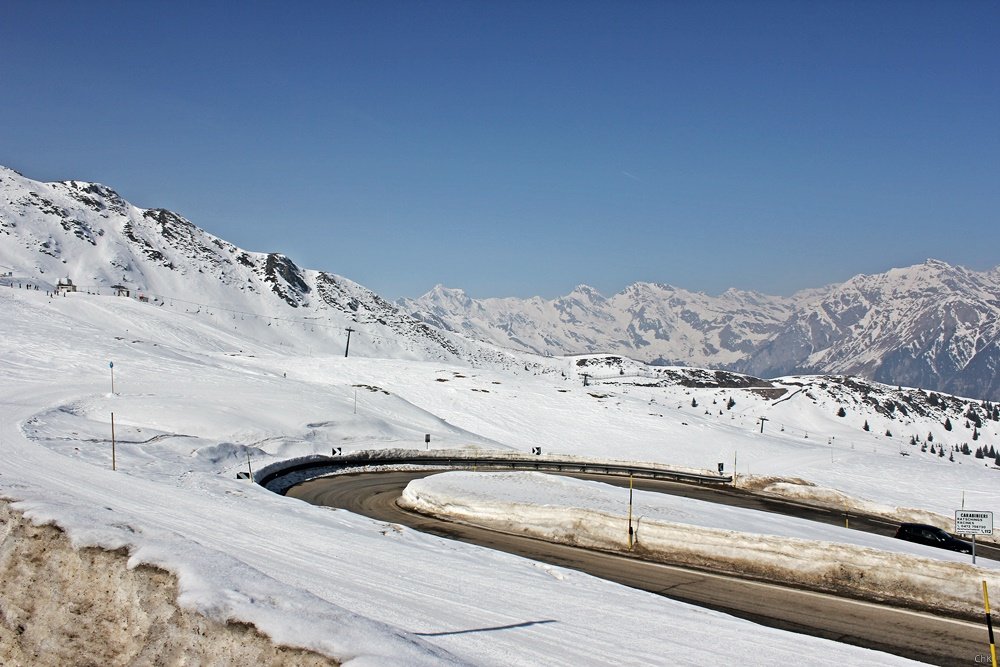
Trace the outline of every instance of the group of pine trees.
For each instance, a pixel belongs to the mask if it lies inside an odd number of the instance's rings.
[[[975,453],[975,458],[980,459],[993,459],[996,461],[996,465],[1000,466],[1000,451],[996,450],[991,444],[988,448],[978,447]]]
[[[934,445],[934,438],[932,433],[928,433],[926,438],[921,445],[921,451],[936,454],[941,457],[945,457],[945,451],[948,445],[942,444]],[[996,461],[996,465],[1000,468],[1000,452],[991,445],[988,447],[978,447],[974,453],[976,459],[988,459]],[[954,461],[954,453],[957,452],[967,456],[974,455],[968,443],[964,443],[961,445],[954,445],[950,447],[949,460]],[[910,445],[914,446],[922,442],[918,436],[911,436],[909,442]]]
[[[1000,422],[1000,404],[994,404],[988,401],[984,401],[978,407],[974,404],[970,404],[964,414],[965,420],[965,427],[973,431],[971,437],[973,441],[979,440],[980,432],[985,418]],[[921,451],[936,454],[940,457],[945,457],[946,445],[942,444],[935,445],[933,433],[929,432],[921,447]],[[1000,452],[991,445],[987,447],[978,447],[975,451],[975,458],[992,460],[1000,468]],[[967,456],[974,454],[968,444],[964,442],[961,446],[955,445],[950,448],[949,455],[949,460],[954,461],[954,453],[958,452]],[[932,392],[929,396],[929,402],[933,405],[946,406],[945,401]],[[946,416],[943,425],[945,430],[951,432],[954,427],[950,418]],[[847,417],[847,411],[843,406],[839,406],[836,415],[842,418]],[[911,436],[909,444],[914,446],[921,442],[919,436]],[[862,427],[863,431],[870,432],[871,427],[866,418]],[[892,432],[888,428],[884,434],[888,437],[892,437]]]
[[[979,447],[973,452],[967,442],[960,445],[954,445],[950,447],[949,454],[949,460],[954,462],[954,455],[956,452],[967,456],[972,455],[977,459],[983,459],[995,461],[995,465],[1000,466],[1000,451],[991,445],[987,447]],[[928,435],[921,445],[921,451],[944,457],[947,446],[943,444],[934,445],[932,433]],[[921,442],[919,437],[911,435],[909,444],[914,446]]]

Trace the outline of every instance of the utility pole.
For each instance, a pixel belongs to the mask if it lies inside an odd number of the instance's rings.
[[[582,373],[583,381],[583,386],[588,386],[589,384],[590,375],[586,373],[584,373],[583,375]]]
[[[764,423],[769,420],[768,418],[764,417],[760,417],[759,420],[761,424],[760,433],[763,434],[764,430]]]
[[[354,330],[353,328],[348,327],[346,330],[348,335],[347,338],[347,343],[345,349],[345,358],[348,357],[349,350],[350,338],[351,334]]]

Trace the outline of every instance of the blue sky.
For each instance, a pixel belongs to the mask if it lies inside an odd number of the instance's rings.
[[[284,252],[302,266],[342,274],[390,298],[421,295],[439,282],[475,296],[559,296],[584,282],[609,295],[636,281],[654,281],[716,294],[732,286],[780,295],[935,258],[980,270],[1000,265],[1000,4],[993,2],[185,2],[8,2],[0,26],[0,162],[38,180],[82,179],[107,183],[136,205],[173,209],[207,230],[249,250]]]

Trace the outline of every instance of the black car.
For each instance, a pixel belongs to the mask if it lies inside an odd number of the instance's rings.
[[[971,553],[973,547],[967,542],[957,539],[942,529],[931,525],[911,523],[902,523],[894,536],[899,539],[964,553]]]

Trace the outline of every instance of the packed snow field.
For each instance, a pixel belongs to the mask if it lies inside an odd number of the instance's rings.
[[[348,664],[701,664],[730,662],[735,653],[745,664],[908,664],[897,657],[763,627],[566,570],[425,535],[344,512],[305,505],[234,477],[237,471],[307,454],[391,447],[422,447],[429,432],[432,447],[506,449],[655,462],[710,470],[733,461],[742,480],[765,485],[772,477],[806,480],[790,489],[881,509],[908,508],[945,520],[960,506],[996,511],[998,472],[974,457],[942,458],[906,444],[898,422],[852,405],[847,417],[836,417],[836,402],[818,389],[779,402],[749,391],[616,385],[583,387],[572,360],[534,358],[516,371],[364,356],[366,347],[352,341],[352,356],[290,343],[259,320],[224,328],[210,318],[126,299],[83,295],[49,299],[44,292],[0,288],[0,449],[0,495],[31,522],[58,525],[76,547],[127,551],[129,567],[153,565],[177,576],[178,605],[216,622],[247,622],[279,644],[307,649]],[[794,529],[713,514],[712,528],[840,542],[841,536],[800,534]],[[553,481],[507,479],[534,503],[550,505]],[[703,525],[688,505],[662,509],[668,520]],[[949,434],[930,423],[913,423],[913,431],[944,443]],[[498,503],[513,503],[509,489],[481,482]],[[465,496],[480,483],[466,482],[438,493]],[[952,563],[949,553],[920,553],[916,556]],[[1000,444],[991,421],[982,440]],[[112,412],[117,446],[111,452]],[[889,544],[863,545],[866,549],[890,549]],[[759,417],[769,418],[761,435]]]

